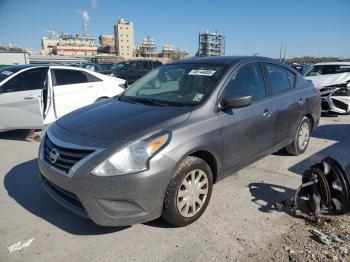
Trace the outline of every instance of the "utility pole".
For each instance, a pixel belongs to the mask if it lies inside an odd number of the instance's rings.
[[[286,52],[287,48],[286,47],[286,43],[285,44],[284,55],[284,59],[283,59],[285,63],[286,57]]]
[[[280,45],[279,58],[280,62],[281,60],[282,46],[282,42]]]

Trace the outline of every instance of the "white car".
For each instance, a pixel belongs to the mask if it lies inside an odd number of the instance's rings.
[[[334,62],[330,63],[319,63],[312,66],[311,69],[304,74],[305,79],[312,81],[316,88],[320,89],[322,108],[322,112],[328,112],[330,111],[343,114],[350,114],[350,62]]]
[[[98,101],[104,99],[118,95],[124,90],[125,80],[100,74],[92,71],[81,68],[65,66],[37,65],[19,65],[0,69],[0,131],[16,129],[40,129],[66,114],[74,110]]]

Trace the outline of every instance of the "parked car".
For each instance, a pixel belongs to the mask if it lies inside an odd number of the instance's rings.
[[[90,104],[105,98],[115,96],[122,92],[125,80],[119,79],[104,75],[80,68],[64,66],[34,65],[18,65],[0,69],[0,131],[15,129],[39,129],[51,123],[60,117],[74,110]]]
[[[311,68],[311,65],[305,64],[290,64],[290,66],[301,74],[303,75],[306,72]]]
[[[162,63],[158,61],[148,60],[128,60],[130,61],[116,63],[112,68],[113,72],[113,76],[121,78],[126,80],[128,85],[132,84],[141,77],[150,71],[157,67],[161,65]]]
[[[113,70],[112,69],[114,65],[113,63],[88,63],[83,65],[83,68],[91,70],[95,72],[107,75],[111,75],[113,74]]]
[[[310,133],[318,126],[320,115],[320,97],[315,87],[290,67],[272,59],[256,57],[216,57],[183,60],[160,66],[137,81],[118,97],[77,110],[56,121],[48,130],[40,145],[39,158],[40,178],[45,189],[57,202],[80,215],[91,218],[96,224],[107,226],[127,225],[149,221],[161,216],[168,222],[176,226],[188,225],[200,217],[208,205],[212,192],[213,184],[259,158],[284,148],[293,155],[303,154],[309,144]],[[155,87],[153,83],[174,71],[183,73],[176,80],[161,82],[161,87]]]
[[[323,112],[334,112],[344,114],[350,114],[350,62],[334,62],[330,63],[320,63],[313,65],[311,69],[304,75],[307,80],[312,81],[315,86],[320,89],[321,95],[321,103]]]

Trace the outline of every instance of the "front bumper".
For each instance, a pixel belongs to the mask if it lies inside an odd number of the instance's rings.
[[[321,97],[321,104],[322,112],[326,113],[329,112],[333,112],[343,114],[348,113],[350,110],[350,101],[346,101],[350,98],[344,97],[346,98],[342,97],[332,96],[330,95],[328,96]]]
[[[165,156],[160,154],[151,159],[149,170],[135,174],[121,175],[109,177],[101,177],[90,174],[91,164],[95,159],[83,159],[72,167],[69,174],[65,174],[51,165],[43,156],[43,149],[41,146],[38,160],[40,173],[39,176],[43,186],[50,196],[63,206],[72,211],[82,216],[90,218],[97,224],[103,226],[122,226],[146,222],[154,219],[160,217],[162,210],[165,192],[171,177],[171,173],[175,167],[176,163]]]

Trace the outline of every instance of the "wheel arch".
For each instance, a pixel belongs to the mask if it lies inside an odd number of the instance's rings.
[[[196,150],[186,155],[186,157],[189,156],[193,156],[201,159],[206,162],[209,166],[212,172],[213,178],[213,180],[214,184],[217,180],[218,170],[218,163],[216,158],[214,155],[214,154],[207,150],[203,149],[198,149],[200,150]]]
[[[311,113],[309,113],[304,116],[306,117],[310,120],[311,126],[311,130],[314,130],[315,125],[315,121],[314,118]]]

